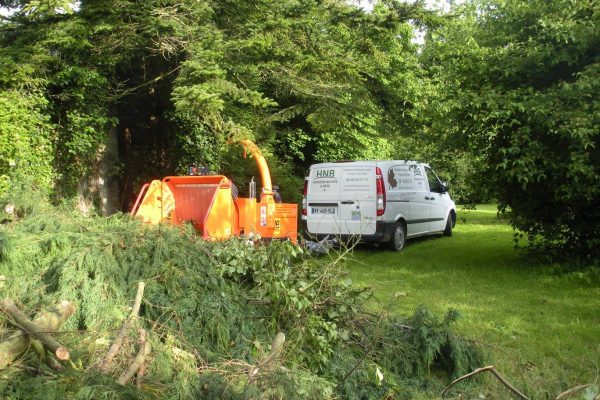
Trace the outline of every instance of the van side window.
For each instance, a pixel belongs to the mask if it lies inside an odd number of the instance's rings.
[[[415,191],[421,191],[426,190],[424,182],[425,181],[421,167],[421,166],[414,164],[405,164],[403,165],[396,165],[389,168],[387,178],[388,190]]]
[[[443,188],[441,183],[439,179],[435,173],[431,168],[425,167],[429,184],[430,192],[441,193],[443,192]]]

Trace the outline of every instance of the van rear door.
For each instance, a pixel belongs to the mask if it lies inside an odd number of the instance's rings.
[[[308,231],[313,234],[356,235],[375,234],[376,228],[375,166],[352,163],[350,164],[322,164],[311,167],[308,180],[307,197],[307,223]]]

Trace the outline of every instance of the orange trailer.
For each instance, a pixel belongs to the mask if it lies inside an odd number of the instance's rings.
[[[223,175],[189,176],[170,176],[160,180],[155,180],[143,186],[132,210],[132,214],[140,217],[146,222],[155,224],[166,221],[174,224],[191,223],[206,240],[220,240],[242,235],[274,239],[288,239],[297,244],[297,204],[275,203],[269,170],[266,161],[257,146],[249,140],[238,141],[244,148],[245,152],[249,152],[254,156],[260,171],[263,188],[258,202],[256,198],[232,198],[232,181]]]

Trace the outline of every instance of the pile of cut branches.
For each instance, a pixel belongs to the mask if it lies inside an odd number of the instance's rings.
[[[250,245],[241,238],[213,244],[200,239],[190,227],[147,226],[124,214],[107,218],[82,216],[66,208],[56,208],[42,201],[21,196],[0,226],[0,270],[3,295],[70,353],[68,359],[62,359],[29,327],[23,325],[9,312],[0,313],[0,323],[4,331],[0,351],[16,335],[31,342],[10,350],[11,359],[1,366],[0,397],[14,399],[116,398],[183,399],[208,398],[365,398],[390,396],[415,390],[414,383],[434,370],[455,378],[483,364],[479,350],[450,332],[452,316],[441,322],[425,310],[419,310],[411,320],[396,320],[363,312],[363,304],[370,292],[354,287],[346,276],[338,259],[314,261],[299,248],[287,242]],[[70,308],[48,326],[41,317],[66,300]],[[41,351],[33,351],[33,343],[42,340]]]

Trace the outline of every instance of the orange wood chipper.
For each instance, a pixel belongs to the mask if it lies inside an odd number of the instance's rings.
[[[170,176],[160,180],[155,180],[143,186],[132,210],[132,215],[141,217],[145,222],[156,224],[167,221],[176,224],[190,222],[200,233],[202,237],[208,240],[220,240],[242,235],[270,239],[288,239],[297,244],[297,204],[276,203],[274,196],[269,169],[265,159],[257,146],[249,140],[237,141],[244,147],[244,154],[249,153],[254,157],[260,173],[263,186],[259,202],[254,195],[247,198],[234,198],[236,189],[232,195],[232,180],[222,175],[188,176]]]

